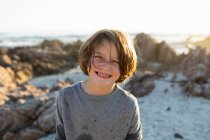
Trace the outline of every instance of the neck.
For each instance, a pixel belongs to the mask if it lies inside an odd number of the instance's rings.
[[[101,87],[97,87],[97,86],[92,84],[92,83],[87,80],[88,81],[83,82],[82,85],[83,88],[88,94],[93,95],[100,95],[98,96],[103,95],[107,95],[113,92],[116,86],[116,84],[115,84],[111,86]]]

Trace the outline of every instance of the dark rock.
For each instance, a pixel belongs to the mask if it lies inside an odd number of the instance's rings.
[[[181,134],[177,133],[175,133],[174,136],[176,138],[183,139],[183,136]]]
[[[145,73],[137,72],[130,81],[126,84],[125,88],[130,91],[133,95],[137,97],[141,97],[146,95],[151,92],[154,88],[155,86],[152,79],[156,76],[157,76],[157,75],[150,73]]]

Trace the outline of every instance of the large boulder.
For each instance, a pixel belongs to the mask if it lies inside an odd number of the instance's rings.
[[[210,78],[210,53],[207,52],[206,49],[200,47],[196,47],[196,49],[191,50],[183,60],[180,64],[180,68],[183,73],[187,76],[189,80],[194,81],[197,77],[201,77],[201,76],[205,78],[206,79]]]
[[[142,59],[143,57],[143,60],[148,60],[148,61],[152,60],[151,61],[155,60],[157,56],[155,56],[156,44],[158,42],[149,35],[144,33],[139,33],[141,34],[137,34],[134,39],[134,43],[138,56],[139,54]]]
[[[45,135],[45,133],[44,128],[49,128],[45,131],[48,132],[53,129],[55,121],[54,122],[54,109],[52,112],[52,109],[48,111],[55,103],[55,97],[51,96],[40,97],[26,100],[25,102],[17,102],[14,107],[7,108],[5,109],[1,109],[0,120],[1,125],[0,130],[0,137],[3,137],[4,140],[8,139],[13,140],[13,136],[15,138],[14,140],[30,139],[34,140],[40,137]],[[37,119],[39,123],[40,122],[38,126],[37,123],[36,124]],[[51,122],[51,124],[50,124],[46,122]],[[48,113],[53,113],[51,115]],[[46,113],[47,115],[49,117],[46,117]],[[39,132],[38,134],[34,132]],[[51,117],[50,119],[49,114]],[[52,120],[53,118],[53,121],[49,121]]]
[[[57,91],[66,86],[72,84],[64,81],[58,81],[51,89],[47,89],[37,88],[29,84],[20,85],[14,90],[10,93],[7,93],[9,99],[6,103],[1,106],[0,111],[0,139],[5,140],[21,140],[25,139],[36,140],[51,133],[55,133],[55,100]]]
[[[168,45],[165,41],[159,42],[158,42],[149,35],[148,34],[140,33],[139,35],[138,33],[134,39],[134,42],[137,53],[141,60],[142,59],[140,68],[141,67],[144,69],[154,71],[152,70],[157,70],[155,72],[167,69],[171,69],[175,68],[177,64],[178,64],[182,61],[183,57],[182,55],[178,56],[173,48]],[[159,64],[158,68],[153,66],[158,66],[153,64]]]
[[[34,46],[21,47],[5,49],[4,48],[0,48],[0,64],[4,67],[11,67],[15,73],[16,74],[17,82],[21,83],[25,82],[34,77],[42,75],[46,75],[64,72],[65,71],[78,65],[78,55],[79,49],[83,42],[79,40],[71,42],[67,44],[65,44],[58,40],[44,40],[40,45]]]
[[[210,52],[208,52],[205,48],[201,47],[196,47],[195,49],[191,50],[188,54],[180,64],[180,68],[183,73],[188,79],[189,80],[182,84],[184,90],[187,94],[195,96],[201,96],[210,99]]]
[[[146,95],[150,93],[155,87],[154,82],[153,82],[155,77],[157,77],[157,74],[153,73],[150,73],[137,71],[137,72],[129,81],[126,85],[125,88],[126,89],[135,96],[137,97],[141,97]]]

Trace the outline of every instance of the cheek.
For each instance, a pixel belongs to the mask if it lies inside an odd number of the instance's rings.
[[[121,74],[120,68],[119,67],[115,67],[114,69],[114,73],[120,76]]]

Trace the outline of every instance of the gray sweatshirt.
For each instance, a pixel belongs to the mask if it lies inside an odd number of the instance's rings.
[[[59,92],[57,96],[56,107],[56,140],[126,140],[142,140],[142,133],[140,119],[140,113],[138,103],[136,98],[131,94],[124,90],[119,86],[110,94],[102,96],[89,95],[83,90],[81,86],[81,81],[75,84],[67,87],[63,89]]]

